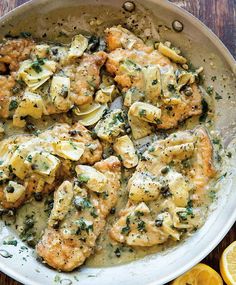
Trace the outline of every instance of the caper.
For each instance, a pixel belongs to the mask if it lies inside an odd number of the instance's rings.
[[[10,209],[9,211],[8,209],[6,213],[7,217],[12,217],[16,214],[16,210],[14,209]]]
[[[125,3],[124,1],[123,8],[123,9],[127,11],[128,12],[133,12],[135,9],[135,4],[131,1],[126,1]]]
[[[164,166],[161,170],[162,175],[163,174],[167,174],[169,172],[169,168],[167,165],[165,168]]]
[[[93,37],[92,35],[89,39],[88,48],[89,51],[94,52],[98,50],[100,43],[100,38],[93,35]]]
[[[186,96],[190,96],[194,93],[193,92],[191,87],[186,87],[184,91],[184,93]]]
[[[172,27],[174,30],[174,31],[178,32],[182,32],[184,28],[184,26],[180,21],[176,20],[172,22]]]
[[[42,201],[43,197],[41,192],[36,192],[35,194],[34,192],[34,197],[36,201]]]
[[[79,197],[75,197],[74,201],[73,202],[74,205],[78,211],[81,211],[82,209],[82,204],[81,203],[82,199]]]
[[[75,136],[77,135],[77,131],[75,130],[70,130],[68,133],[70,134],[68,135]]]
[[[29,246],[31,247],[35,247],[37,242],[36,241],[34,236],[32,235],[30,235],[27,239],[26,241]]]
[[[25,129],[26,131],[32,133],[30,132],[35,132],[36,130],[36,128],[34,124],[26,122],[28,123],[26,124]]]
[[[172,196],[172,195],[170,191],[169,185],[165,185],[163,186],[162,186],[160,191],[163,197],[166,198]]]
[[[37,165],[36,164],[32,164],[31,167],[32,170],[36,170],[37,169]]]
[[[34,225],[34,220],[32,218],[28,218],[27,220],[26,218],[25,225],[25,229],[29,229],[33,227]]]
[[[53,228],[55,229],[59,229],[60,223],[60,221],[55,221],[54,225],[53,223]]]
[[[113,206],[110,211],[110,214],[113,214],[111,215],[115,214],[116,210],[115,206],[114,208]]]
[[[162,219],[159,219],[155,220],[155,226],[157,227],[161,227],[163,224],[163,220]]]
[[[6,188],[6,191],[9,193],[13,193],[14,191],[14,187],[10,185],[9,184]]]

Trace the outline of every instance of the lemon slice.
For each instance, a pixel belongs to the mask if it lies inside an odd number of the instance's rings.
[[[220,268],[221,274],[224,280],[227,285],[235,285],[236,283],[236,241],[232,243],[224,250],[224,251],[221,257],[220,262]]]
[[[205,264],[200,263],[187,272],[179,277],[170,284],[175,285],[183,285],[187,284],[192,285],[223,285],[223,283],[222,279],[218,273],[213,269]]]

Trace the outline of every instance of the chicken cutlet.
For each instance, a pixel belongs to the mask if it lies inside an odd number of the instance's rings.
[[[107,71],[113,75],[115,80],[121,88],[124,95],[124,105],[131,109],[133,103],[142,102],[146,102],[149,106],[153,105],[157,109],[161,110],[161,115],[148,123],[155,124],[156,128],[161,129],[168,129],[177,127],[179,123],[188,118],[195,115],[200,115],[202,112],[202,95],[196,83],[198,75],[198,71],[187,71],[182,68],[182,64],[186,64],[186,59],[180,55],[177,50],[160,43],[157,49],[152,46],[147,46],[143,41],[127,30],[120,26],[110,28],[106,30],[106,39],[109,51],[106,66]],[[134,116],[143,121],[148,114],[144,108],[144,112],[140,111],[139,117],[130,110],[130,116]]]
[[[126,208],[120,212],[119,218],[110,231],[110,236],[116,241],[130,245],[143,247],[156,245],[167,241],[170,237],[175,240],[179,240],[184,230],[189,232],[199,227],[203,222],[201,214],[197,208],[202,202],[206,195],[210,180],[216,175],[216,170],[213,161],[213,150],[210,139],[205,129],[201,127],[197,127],[194,131],[183,131],[172,134],[164,140],[160,140],[153,143],[144,154],[128,184],[129,198]]]
[[[35,193],[45,194],[55,189],[67,177],[73,177],[74,162],[84,163],[92,165],[101,159],[102,151],[102,147],[99,141],[92,139],[89,131],[77,122],[75,125],[71,126],[64,124],[57,125],[41,133],[37,136],[33,135],[22,135],[12,136],[0,142],[1,157],[0,174],[1,183],[0,190],[0,197],[1,205],[5,208],[15,208],[20,206]]]
[[[2,86],[0,93],[0,117],[5,118],[13,118],[13,125],[17,127],[25,127],[25,117],[27,116],[39,119],[44,115],[48,115],[60,113],[68,111],[75,105],[84,105],[93,102],[93,96],[100,84],[100,69],[106,61],[106,53],[102,51],[95,52],[91,54],[86,53],[82,53],[78,56],[71,56],[71,48],[64,46],[57,46],[46,44],[35,44],[31,39],[18,39],[16,40],[9,40],[1,45],[0,50],[0,87]]]
[[[112,156],[97,163],[93,167],[82,165],[76,166],[77,178],[72,181],[66,181],[54,192],[54,205],[48,222],[48,226],[43,235],[36,248],[37,254],[43,259],[45,263],[58,270],[67,271],[71,271],[83,264],[87,257],[91,255],[96,244],[96,240],[103,229],[105,224],[106,218],[111,208],[115,206],[118,196],[120,184],[120,162],[117,157]]]

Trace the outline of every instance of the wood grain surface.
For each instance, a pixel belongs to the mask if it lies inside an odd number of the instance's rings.
[[[169,0],[172,2],[185,9],[194,15],[202,21],[218,35],[236,59],[236,0]],[[236,223],[227,235],[222,242],[218,245],[216,249],[211,252],[203,261],[205,263],[211,266],[219,272],[219,259],[223,251],[232,241],[236,240]],[[6,13],[15,7],[21,5],[29,0],[0,0],[0,16]],[[0,272],[0,285],[20,285],[20,283],[15,281],[4,274]]]

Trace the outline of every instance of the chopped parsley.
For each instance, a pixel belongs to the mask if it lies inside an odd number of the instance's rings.
[[[214,91],[214,90],[213,86],[208,86],[206,90],[206,92],[210,95],[212,95]]]
[[[76,234],[80,234],[82,230],[83,231],[87,231],[85,232],[89,233],[89,231],[93,231],[93,224],[87,221],[83,218],[81,218],[76,222],[78,226],[78,228]]]
[[[78,182],[78,186],[82,186],[83,185],[89,181],[89,177],[83,174],[80,174],[78,177],[77,184]]]
[[[215,99],[218,100],[222,99],[222,97],[219,93],[215,92]]]
[[[186,211],[188,215],[194,216],[193,213],[193,204],[192,200],[189,200],[187,204]]]
[[[121,229],[121,233],[125,235],[128,235],[131,229],[130,228],[130,219],[129,215],[126,219],[126,226]]]
[[[38,58],[37,60],[32,63],[31,67],[38,73],[42,72],[42,67],[40,66],[44,65],[45,61],[46,60]]]
[[[84,198],[80,197],[77,196],[77,198],[76,196],[73,202],[77,210],[81,211],[82,210],[87,208],[91,208],[92,206],[91,202],[88,200]]]
[[[176,89],[175,85],[171,84],[168,84],[167,87],[169,92],[175,92],[176,90]]]
[[[18,106],[18,102],[16,100],[12,100],[9,105],[9,111],[15,110]]]
[[[141,232],[145,232],[146,231],[145,222],[141,220],[141,221],[138,222],[137,229]]]
[[[146,115],[146,110],[145,109],[141,109],[139,112],[139,116],[141,117],[145,117]]]
[[[17,240],[6,240],[8,241],[4,240],[3,243],[3,245],[10,245],[17,246],[17,242],[18,244]]]
[[[178,212],[177,213],[178,217],[179,216],[180,221],[186,221],[187,219],[188,214],[187,213],[186,211],[180,211]]]
[[[203,98],[201,103],[202,105],[202,114],[199,119],[200,122],[205,122],[208,115],[209,108],[208,104],[204,98]]]

